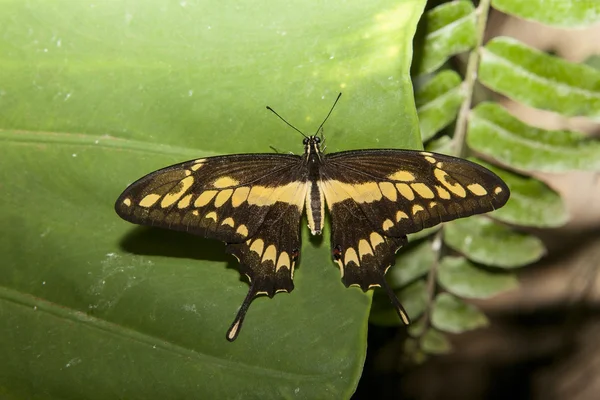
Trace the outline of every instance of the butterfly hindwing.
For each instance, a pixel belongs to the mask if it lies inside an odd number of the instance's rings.
[[[291,203],[302,207],[306,189],[306,185],[298,156],[278,154],[250,154],[203,158],[186,162],[161,169],[140,179],[128,187],[119,198],[115,205],[116,212],[124,219],[138,224],[154,226],[183,231],[232,243],[240,243],[255,235],[271,207],[278,202]]]
[[[395,263],[395,252],[408,241],[406,237],[389,237],[373,229],[371,224],[356,202],[348,200],[337,204],[331,211],[331,246],[334,260],[339,266],[343,282],[346,287],[357,286],[366,291],[374,287],[382,287],[387,291],[401,319],[408,324],[408,316],[401,305],[386,283],[385,276],[387,269]]]
[[[258,233],[244,243],[227,244],[227,252],[231,253],[240,261],[240,272],[246,275],[250,282],[250,288],[248,294],[227,334],[227,339],[233,341],[238,335],[249,305],[253,298],[259,295],[266,295],[271,297],[280,292],[290,292],[294,289],[293,280],[294,268],[299,255],[300,243],[300,221],[303,209],[293,205],[280,202],[272,206],[265,218]]]

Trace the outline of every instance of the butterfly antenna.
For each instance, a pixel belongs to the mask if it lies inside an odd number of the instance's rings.
[[[267,109],[272,112],[285,123],[292,128],[298,132],[304,137],[307,138],[307,136],[301,131],[286,120],[282,117],[274,110],[269,106],[266,106]]]
[[[316,132],[317,135],[322,128],[325,123],[328,119],[336,105],[340,98],[342,94],[343,93],[339,93],[331,108],[329,112],[319,127]]]

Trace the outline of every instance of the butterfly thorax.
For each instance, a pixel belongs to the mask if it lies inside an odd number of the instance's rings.
[[[307,164],[308,170],[308,188],[306,198],[306,204],[308,224],[312,234],[317,235],[321,234],[324,220],[324,197],[320,182],[320,166],[324,158],[320,148],[321,139],[315,135],[304,138],[303,144],[305,148],[304,159]]]

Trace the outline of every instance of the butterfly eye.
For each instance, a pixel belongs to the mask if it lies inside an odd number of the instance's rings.
[[[319,144],[321,141],[321,139],[319,137],[315,136],[314,139],[315,143]]]
[[[309,140],[308,138],[304,138],[303,140],[303,144],[306,145],[308,144]]]

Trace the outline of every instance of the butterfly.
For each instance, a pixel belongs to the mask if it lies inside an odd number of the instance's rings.
[[[395,253],[407,243],[407,235],[444,222],[490,211],[504,206],[510,195],[508,187],[498,176],[478,164],[462,159],[425,151],[390,149],[353,150],[327,154],[322,151],[323,137],[322,127],[338,101],[339,96],[315,135],[306,136],[271,109],[282,120],[303,135],[304,154],[300,155],[275,153],[269,154],[238,154],[195,159],[164,168],[146,175],[129,186],[116,201],[115,210],[120,217],[133,223],[182,231],[226,242],[226,251],[239,260],[239,271],[249,279],[249,291],[225,337],[231,342],[237,338],[250,304],[255,297],[293,291],[294,270],[300,256],[300,221],[305,211],[311,235],[322,234],[326,206],[331,219],[331,256],[340,269],[342,282],[346,287],[357,286],[364,291],[377,287],[385,289],[402,322],[409,324],[409,318],[385,279],[386,272],[395,263]]]

